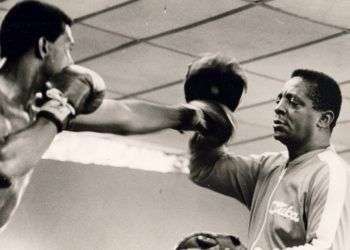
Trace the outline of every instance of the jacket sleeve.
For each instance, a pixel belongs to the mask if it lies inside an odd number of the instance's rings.
[[[211,152],[212,154],[216,154],[216,161],[209,164],[203,158],[201,159],[199,155],[197,161],[193,159],[190,169],[190,176],[193,182],[201,186],[234,198],[240,201],[249,209],[251,206],[254,190],[256,185],[259,173],[264,161],[265,155],[254,155],[245,157],[241,156],[234,156],[226,154],[221,151],[216,152]],[[206,156],[211,153],[209,151]]]

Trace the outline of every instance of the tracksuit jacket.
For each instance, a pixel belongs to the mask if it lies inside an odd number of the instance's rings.
[[[315,249],[350,250],[350,166],[330,147],[324,150],[315,150],[300,156],[292,161],[288,161],[288,156],[286,152],[276,153],[267,153],[260,155],[253,155],[246,157],[223,154],[211,169],[201,166],[190,170],[192,180],[199,185],[238,199],[250,210],[250,218],[248,234],[248,249],[259,250],[292,249]],[[201,173],[206,173],[194,176],[193,173]]]

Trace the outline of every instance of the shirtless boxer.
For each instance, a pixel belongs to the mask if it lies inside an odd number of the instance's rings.
[[[186,106],[172,107],[164,107],[141,101],[120,101],[106,100],[102,102],[104,94],[104,82],[97,74],[84,68],[74,65],[70,52],[74,43],[74,39],[71,30],[72,20],[61,10],[54,6],[36,1],[26,1],[17,4],[8,12],[3,21],[0,34],[1,56],[4,62],[0,70],[0,186],[0,230],[4,229],[20,202],[35,166],[50,145],[56,134],[65,129],[69,129],[78,131],[85,130],[123,134],[147,133],[167,128],[174,128],[184,130],[205,130],[204,117],[206,112],[213,117],[216,111],[202,103],[197,109]],[[94,114],[86,115],[97,110]],[[41,97],[36,94],[41,93]]]

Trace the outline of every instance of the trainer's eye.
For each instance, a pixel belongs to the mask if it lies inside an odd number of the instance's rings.
[[[279,97],[276,97],[274,101],[275,101],[276,105],[277,104],[280,102],[281,98],[281,96],[277,96]]]
[[[299,105],[299,103],[297,99],[293,97],[289,99],[289,103],[294,107]]]

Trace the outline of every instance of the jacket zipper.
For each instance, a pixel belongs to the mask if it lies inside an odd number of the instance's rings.
[[[281,181],[285,174],[287,168],[285,166],[282,171],[280,175],[277,183],[270,195],[268,201],[267,207],[265,213],[264,220],[260,230],[255,241],[253,243],[251,247],[251,249],[255,249],[254,248],[260,238],[264,228],[267,221],[268,212],[272,198],[278,187]]]

